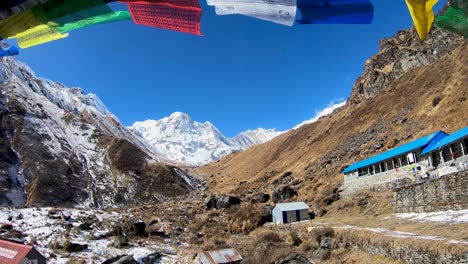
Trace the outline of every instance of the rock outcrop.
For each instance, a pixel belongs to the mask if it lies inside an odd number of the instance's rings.
[[[421,41],[417,36],[415,29],[403,30],[398,32],[395,36],[381,40],[379,46],[379,52],[374,56],[366,61],[363,73],[356,81],[352,89],[352,93],[348,102],[351,104],[357,104],[378,94],[392,82],[411,70],[421,66],[433,63],[441,58],[460,45],[463,41],[463,37],[434,27],[425,41]]]

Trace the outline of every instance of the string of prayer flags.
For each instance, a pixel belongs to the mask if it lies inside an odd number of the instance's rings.
[[[229,15],[238,14],[251,17],[276,23],[284,25],[291,26],[294,24],[296,18],[297,8],[296,0],[254,0],[250,1],[246,0],[241,0],[237,1],[233,0],[207,0],[207,4],[215,7],[215,11],[217,15]]]
[[[77,27],[81,27],[95,23],[105,23],[105,20],[121,20],[125,17],[124,13],[120,13],[116,18],[114,12],[109,8],[104,0],[51,0],[46,3],[36,5],[31,9],[11,17],[0,22],[0,38],[18,38],[18,45],[22,48],[26,48],[68,37],[66,33]],[[113,17],[100,17],[111,13]]]
[[[433,9],[434,5],[439,1],[437,0],[406,0],[407,5],[414,24],[418,34],[421,40],[425,40],[432,26],[435,17]]]
[[[374,9],[372,3],[368,0],[298,0],[298,8],[302,17],[296,21],[300,24],[371,24],[374,16]]]
[[[198,35],[201,35],[201,29],[200,22],[202,11],[197,0],[149,0],[143,1],[123,0],[120,2],[127,2],[129,11],[133,19],[136,24],[172,30],[187,33]]]
[[[1,48],[0,46],[0,59],[1,57],[14,56],[19,55],[19,51],[17,47],[13,46],[9,46],[5,48]]]
[[[435,26],[454,33],[465,36],[463,37],[468,39],[468,16],[460,9],[450,6],[447,10],[444,15],[437,17],[435,21]]]

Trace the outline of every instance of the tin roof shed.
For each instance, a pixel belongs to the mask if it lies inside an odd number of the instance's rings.
[[[293,202],[289,203],[280,203],[276,204],[276,208],[280,210],[281,211],[292,211],[309,209],[309,207],[303,202]]]
[[[232,263],[236,263],[241,262],[242,258],[240,254],[236,249],[230,248],[229,249],[225,249],[212,251],[205,251],[197,254],[202,264],[217,264]]]

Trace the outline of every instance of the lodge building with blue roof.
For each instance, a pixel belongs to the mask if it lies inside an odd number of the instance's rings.
[[[360,189],[370,188],[380,186],[390,186],[396,181],[404,178],[408,178],[412,180],[418,180],[433,177],[438,177],[455,172],[468,169],[468,126],[450,134],[440,130],[425,136],[366,159],[353,163],[344,170],[344,188],[343,195],[348,195]]]

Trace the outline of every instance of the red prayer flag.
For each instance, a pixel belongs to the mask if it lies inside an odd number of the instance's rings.
[[[143,25],[161,28],[168,29],[191,34],[201,35],[200,28],[200,20],[202,11],[197,0],[151,0],[141,1],[123,0],[120,2],[127,2],[129,11],[130,12],[135,23]]]

